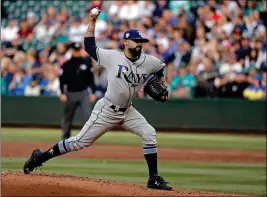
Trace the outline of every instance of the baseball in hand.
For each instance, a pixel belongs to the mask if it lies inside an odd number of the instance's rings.
[[[99,14],[99,9],[97,8],[93,8],[91,11],[92,14],[96,16]]]

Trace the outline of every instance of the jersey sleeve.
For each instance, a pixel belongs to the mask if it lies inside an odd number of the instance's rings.
[[[165,63],[160,61],[158,58],[154,58],[154,65],[153,74],[157,73],[158,72],[166,67],[166,64]]]
[[[114,59],[117,53],[117,51],[115,50],[105,49],[97,47],[96,52],[97,57],[97,61],[99,65],[105,67],[109,67],[110,64],[112,64],[112,59]]]

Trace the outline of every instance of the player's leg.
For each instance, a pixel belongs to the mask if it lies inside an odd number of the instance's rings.
[[[157,156],[157,145],[156,132],[155,130],[146,120],[135,108],[131,107],[126,113],[126,117],[122,125],[121,126],[125,129],[132,132],[137,135],[141,137],[143,141],[143,150],[145,159],[146,159],[149,171],[149,178],[147,186],[150,188],[158,189],[171,190],[172,188],[162,177],[158,175]]]
[[[52,158],[65,154],[72,151],[77,151],[89,146],[102,135],[108,130],[112,128],[115,124],[107,123],[105,113],[106,107],[101,99],[96,104],[94,109],[89,119],[83,127],[81,131],[75,136],[68,138],[70,139],[63,140],[59,142],[50,148],[46,151],[42,152],[38,149],[34,150],[31,157],[25,162],[24,169],[24,173],[27,174],[34,170],[34,168],[40,166],[45,162]]]
[[[70,137],[71,133],[71,126],[73,117],[76,110],[78,106],[78,102],[77,102],[70,97],[72,96],[69,96],[67,101],[64,106],[64,109],[62,118],[61,122],[62,134],[62,139],[68,139]]]

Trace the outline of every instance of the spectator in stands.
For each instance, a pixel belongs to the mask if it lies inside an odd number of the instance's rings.
[[[23,21],[21,21],[20,24],[20,28],[18,32],[19,38],[25,41],[26,42],[28,42],[32,40],[33,38],[33,31],[28,25],[27,21],[25,20]]]
[[[188,73],[189,73],[193,76],[195,77],[196,80],[197,72],[197,66],[198,62],[195,62],[191,61],[188,66]],[[197,86],[197,81],[196,84]]]
[[[34,12],[28,12],[26,21],[28,25],[28,26],[33,32],[33,29],[36,24],[36,16]]]
[[[255,66],[256,68],[260,69],[261,65],[264,63],[266,63],[267,50],[266,46],[267,47],[266,43],[265,45],[264,47],[264,43],[261,41],[263,40],[257,39],[255,43],[255,48],[257,57],[254,58],[256,59]],[[265,37],[265,42],[266,42],[266,38]]]
[[[165,1],[157,0],[155,3],[155,8],[153,12],[153,19],[155,22],[159,20],[158,19],[162,16],[162,13],[164,10],[169,8],[169,5],[167,1]]]
[[[182,62],[186,64],[188,64],[190,60],[191,56],[192,53],[191,48],[189,43],[185,41],[184,41],[180,43],[179,43],[177,48],[177,52],[174,54],[173,54],[175,58],[174,58],[173,62],[176,68],[178,68],[181,63]]]
[[[8,42],[2,43],[3,48],[2,46],[2,48],[4,55],[10,57],[10,58],[14,58],[14,55],[18,52],[24,51],[23,47],[23,43],[21,42],[19,38],[17,38],[13,40],[10,42]]]
[[[38,78],[40,81],[42,77],[42,74],[43,70],[42,70],[45,65],[45,64],[49,62],[49,54],[48,52],[43,50],[39,52],[39,57],[37,58],[36,56],[36,60],[32,67],[32,71],[34,76]]]
[[[196,80],[194,76],[189,73],[187,68],[185,64],[181,64],[178,70],[178,75],[175,76],[172,80],[170,84],[172,95],[172,97],[177,98],[192,98],[194,94],[194,89],[196,86]]]
[[[1,60],[1,94],[3,95],[7,95],[9,82],[12,80],[13,76],[14,75],[10,76],[11,73],[9,73],[10,63],[11,65],[11,59],[7,57],[3,57]],[[8,78],[10,78],[11,76],[12,78],[8,80]]]
[[[168,62],[167,67],[165,70],[166,74],[165,72],[166,76],[166,80],[168,84],[172,84],[171,83],[173,79],[177,74],[177,70],[174,66],[173,63],[169,63]]]
[[[30,82],[30,83],[25,89],[25,96],[40,96],[41,94],[41,87],[38,85],[39,81],[36,77],[33,77]]]
[[[40,50],[39,57],[39,67],[41,67],[45,65],[45,64],[49,62],[49,53],[47,51],[43,50],[41,52]]]
[[[4,79],[6,86],[7,89],[10,83],[13,79],[14,76],[17,71],[17,69],[12,60],[8,57],[3,57],[1,61],[1,77]]]
[[[217,93],[219,97],[226,98],[237,98],[242,99],[244,98],[243,95],[244,90],[248,87],[249,83],[248,84],[248,79],[245,73],[243,72],[239,72],[241,73],[236,73],[236,77],[232,80],[229,80],[228,82],[227,78],[222,78],[221,80],[218,78],[216,78],[214,83],[216,88],[217,88]]]
[[[183,8],[187,11],[191,10],[190,9],[190,1],[183,0],[181,1],[170,1],[170,2],[169,6],[172,12],[177,16],[181,13],[178,11],[182,10],[180,9]]]
[[[109,7],[108,12],[108,16],[109,22],[113,23],[114,24],[118,23],[120,20],[119,15],[119,11],[122,7],[124,4],[124,2],[122,1],[116,1]]]
[[[42,69],[42,76],[43,76],[40,82],[41,90],[42,95],[47,96],[59,96],[60,94],[60,90],[58,71],[55,65],[50,63],[48,63],[44,65]]]
[[[49,43],[54,38],[54,34],[55,34],[59,25],[58,23],[55,23],[55,21],[50,19],[49,20],[47,15],[44,15],[41,20],[34,29],[34,32],[37,40],[42,42],[45,43]]]
[[[238,58],[245,58],[246,56],[250,56],[251,54],[251,50],[252,50],[250,46],[249,38],[247,37],[243,37],[241,41],[241,45],[239,50],[236,53],[238,54]],[[255,57],[254,58],[255,60]]]
[[[266,81],[267,83],[266,79],[267,65],[265,61],[263,64],[262,62],[260,69],[259,68],[260,73],[262,76],[262,82],[261,80],[262,87],[263,85],[266,89]]]
[[[219,68],[219,72],[221,76],[223,76],[229,80],[233,80],[233,79],[236,75],[236,73],[239,73],[243,71],[243,69],[241,63],[237,61],[237,58],[235,54],[234,53],[230,54],[228,53],[224,58],[225,61],[222,62]]]
[[[83,39],[84,39],[84,35],[87,29],[87,27],[82,25],[81,23],[81,19],[76,17],[74,18],[73,18],[70,26],[68,32],[69,41],[72,42],[77,42],[82,43]]]
[[[207,58],[205,58],[200,62],[201,68],[203,65],[203,70],[199,72],[199,73],[197,76],[197,80],[196,95],[198,97],[214,97],[216,96],[216,92],[215,88],[214,83],[215,78],[218,76],[218,73],[214,65],[214,63],[211,59]]]
[[[39,67],[41,66],[39,60],[38,61],[38,56],[37,52],[33,49],[29,49],[26,54],[26,65],[27,63],[26,71],[34,77],[40,79],[41,68]]]
[[[177,25],[178,20],[178,16],[177,18],[169,9],[165,9],[167,10],[164,10],[162,14],[162,18],[165,20],[166,24],[170,25],[171,27],[175,27],[173,26]]]
[[[1,95],[7,95],[7,85],[5,80],[2,75],[2,72],[1,75]]]
[[[13,19],[11,19],[10,21],[9,19],[8,26],[3,28],[1,31],[1,40],[3,45],[5,45],[9,44],[14,40],[18,38],[18,34],[19,28],[17,24],[17,21]]]
[[[178,18],[179,23],[178,23],[177,27],[182,31],[183,38],[188,42],[191,44],[195,43],[194,42],[195,30],[194,26],[190,25],[187,20],[187,16],[186,13],[184,14],[180,14]]]
[[[27,72],[27,73],[32,74],[33,74],[32,71],[32,69],[34,65],[35,64],[37,63],[36,54],[34,50],[32,49],[28,50],[27,51],[25,54],[25,65],[24,67]]]
[[[266,89],[261,83],[262,78],[260,74],[256,73],[249,81],[250,85],[245,89],[243,93],[244,97],[248,99],[249,100],[264,100],[262,99],[266,98]]]
[[[24,96],[24,92],[26,87],[27,87],[30,82],[31,78],[31,76],[26,73],[26,70],[21,68],[22,69],[17,69],[17,71],[14,76],[8,87],[8,94],[11,95],[20,96]]]
[[[145,17],[151,17],[153,13],[154,9],[155,11],[155,6],[152,2],[151,0],[140,0],[142,1],[138,1],[137,4],[139,12],[139,14],[140,18]]]
[[[70,18],[69,11],[67,7],[62,7],[60,10],[59,14],[56,15],[56,19],[59,23],[63,24],[67,23],[67,22]]]
[[[193,62],[198,62],[202,60],[206,55],[207,51],[206,42],[205,40],[199,40],[194,46],[193,51],[192,49],[191,60]],[[199,67],[197,69],[199,73],[203,68],[201,67]]]
[[[51,22],[51,24],[57,23],[56,22],[56,11],[54,7],[53,6],[49,6],[47,9],[45,15],[46,13],[47,19],[47,20]]]
[[[67,53],[67,48],[65,44],[66,43],[60,42],[58,44],[57,42],[56,49],[50,54],[49,58],[49,62],[55,63],[59,68],[60,68],[65,61],[67,61],[68,58]]]
[[[128,0],[124,5],[123,4],[121,8],[120,8],[118,16],[120,20],[135,20],[139,18],[140,16],[140,15],[137,3],[136,2],[132,0]]]
[[[163,45],[161,46],[165,49],[161,52],[163,53],[169,46],[167,45],[169,44],[167,36],[166,36],[164,31],[158,31],[158,33],[156,35],[156,43],[158,46],[161,45]]]
[[[68,30],[68,24],[65,22],[60,22],[58,23],[59,25],[54,35],[54,43],[56,44],[60,42],[64,42],[65,43],[69,42],[68,32],[69,28]],[[59,19],[56,21],[60,21]]]
[[[13,59],[14,62],[17,68],[18,67],[20,69],[25,69],[27,66],[26,58],[26,54],[24,52],[18,51],[15,55]]]

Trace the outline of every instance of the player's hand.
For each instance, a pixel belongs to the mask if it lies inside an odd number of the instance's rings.
[[[92,22],[96,22],[97,19],[101,11],[101,10],[96,7],[96,8],[91,9],[89,15],[89,21]],[[98,14],[95,13],[99,12],[98,13]]]
[[[90,94],[89,99],[91,103],[94,103],[96,100],[96,94],[92,94],[94,93]]]
[[[67,96],[65,94],[61,94],[63,95],[60,95],[60,100],[63,104],[64,103],[67,101]]]

